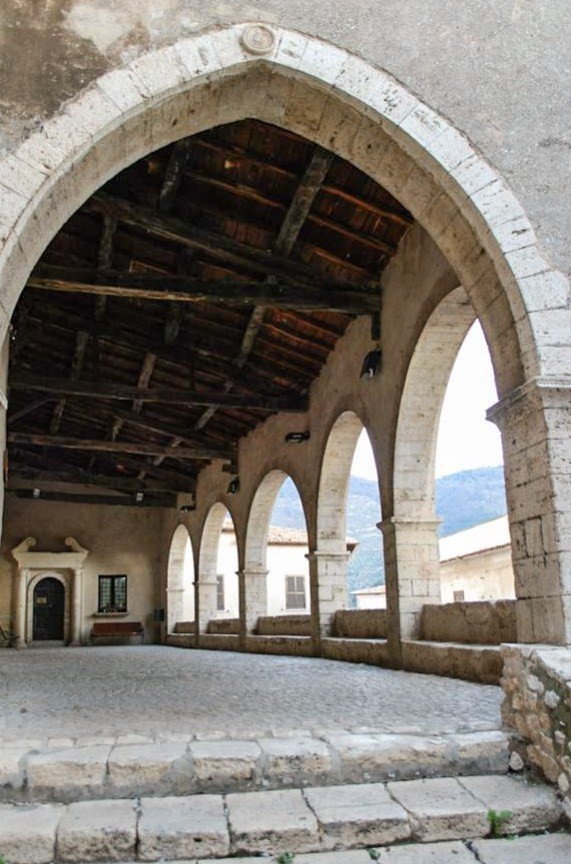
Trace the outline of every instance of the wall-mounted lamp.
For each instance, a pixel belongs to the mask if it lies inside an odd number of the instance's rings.
[[[137,504],[139,504],[143,502],[144,497],[144,493],[141,491],[135,493],[135,500]]]
[[[307,429],[306,431],[296,432],[290,432],[285,435],[285,443],[301,443],[310,439],[310,433]]]
[[[34,488],[33,491],[33,498],[35,499],[39,499],[41,493],[39,488]]]
[[[240,482],[238,477],[234,477],[231,481],[228,486],[227,491],[228,494],[236,494],[239,490],[240,486]]]
[[[196,510],[196,505],[194,504],[185,504],[187,505],[182,505],[179,509],[180,513],[185,513],[192,512]]]
[[[380,349],[375,349],[368,352],[363,361],[361,369],[360,378],[367,380],[373,378],[381,369],[382,353]]]

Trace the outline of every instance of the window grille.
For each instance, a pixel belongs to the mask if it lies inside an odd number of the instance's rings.
[[[99,575],[98,610],[100,613],[121,612],[127,612],[127,575]]]

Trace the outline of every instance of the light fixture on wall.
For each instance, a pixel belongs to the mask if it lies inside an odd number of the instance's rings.
[[[285,436],[285,443],[302,443],[310,439],[310,434],[309,429],[305,431],[287,433]]]
[[[368,380],[372,378],[381,370],[382,352],[380,348],[376,348],[367,353],[363,361],[360,374],[360,379]]]
[[[234,477],[230,482],[227,489],[227,494],[235,495],[239,491],[240,487],[240,482],[238,477]]]
[[[41,494],[40,489],[38,488],[34,488],[33,491],[33,498],[35,499],[39,499]]]
[[[179,510],[181,513],[185,513],[192,512],[196,510],[196,505],[194,504],[186,504],[181,506],[180,506]]]
[[[144,498],[144,494],[142,491],[138,491],[135,495],[135,500],[137,504],[141,504],[142,503]]]

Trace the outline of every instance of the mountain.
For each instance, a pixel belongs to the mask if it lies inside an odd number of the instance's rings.
[[[503,466],[467,470],[436,479],[436,511],[443,521],[439,532],[442,537],[503,515],[507,512],[506,507]],[[375,526],[381,519],[377,481],[351,476],[347,518],[347,534],[360,542],[349,563],[348,574],[348,591],[352,592],[360,588],[371,587],[384,581],[381,534]],[[291,528],[304,529],[305,522],[300,499],[292,480],[287,480],[280,491],[272,516],[272,524]],[[351,606],[353,600],[350,593]]]

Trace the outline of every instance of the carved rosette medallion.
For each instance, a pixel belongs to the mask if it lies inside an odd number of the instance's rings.
[[[259,55],[264,55],[269,53],[274,47],[276,38],[274,32],[268,27],[264,25],[251,25],[244,30],[240,39],[245,50],[252,54]]]

